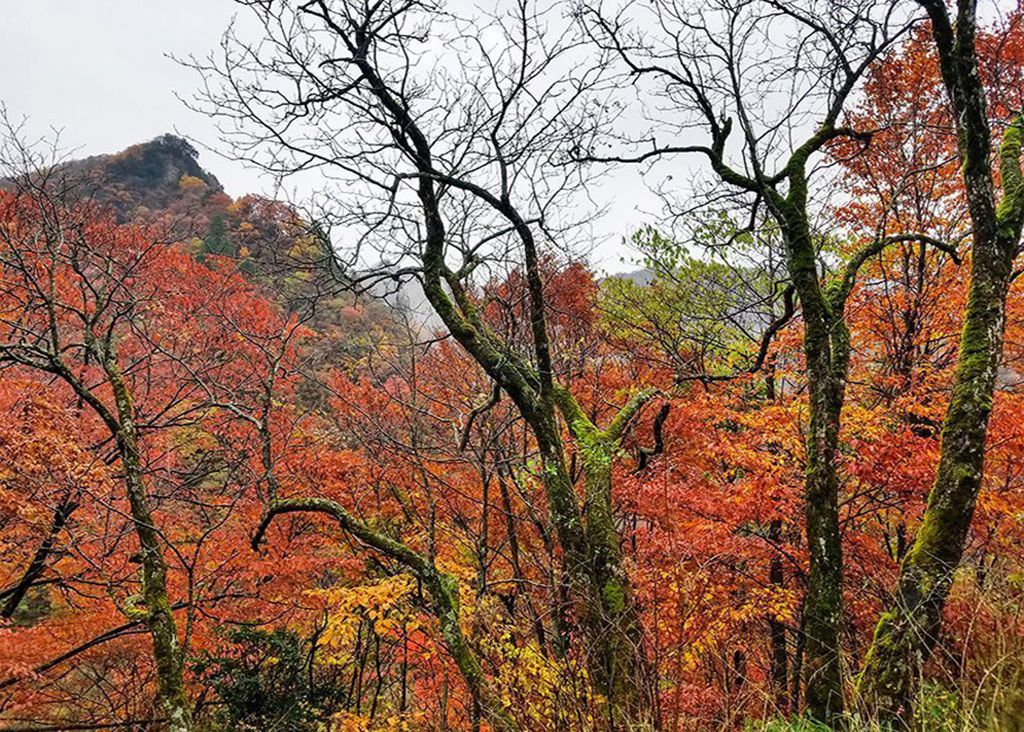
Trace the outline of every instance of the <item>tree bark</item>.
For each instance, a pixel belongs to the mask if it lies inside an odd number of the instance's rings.
[[[623,433],[634,416],[653,396],[653,391],[639,391],[627,402],[604,429],[598,428],[585,414],[567,390],[556,386],[555,397],[577,445],[583,469],[585,493],[588,585],[584,616],[581,620],[587,644],[586,648],[591,676],[597,689],[608,701],[607,718],[611,729],[652,726],[655,706],[644,655],[643,633],[631,585],[623,561],[620,533],[615,524],[612,475],[613,462],[620,449]]]
[[[774,702],[777,715],[788,716],[789,708],[788,682],[789,678],[789,662],[785,624],[773,617],[768,618],[771,654],[770,671],[771,684],[774,692]],[[780,592],[784,587],[785,577],[781,558],[775,554],[769,562],[769,584]],[[782,520],[773,520],[769,527],[769,539],[775,542],[781,540]]]
[[[133,398],[120,370],[112,341],[99,342],[93,333],[87,330],[85,334],[85,344],[101,365],[114,399],[113,411],[87,386],[76,377],[56,355],[52,355],[46,370],[64,380],[97,414],[115,439],[134,529],[139,540],[142,571],[142,607],[128,607],[133,619],[145,625],[152,640],[157,682],[157,697],[167,714],[166,724],[169,732],[189,732],[192,727],[191,711],[187,701],[183,680],[184,661],[167,589],[167,567],[163,552],[161,535],[154,522],[146,489]]]
[[[888,724],[909,722],[916,679],[937,641],[942,611],[964,549],[982,479],[986,432],[1001,349],[1011,259],[1007,257],[990,259],[977,249],[972,266],[972,279],[953,392],[943,426],[940,460],[925,514],[913,544],[902,563],[897,592],[888,609],[881,616],[865,662],[860,688],[867,701]]]
[[[592,595],[586,634],[592,646],[586,650],[591,658],[591,672],[597,683],[598,690],[611,702],[610,720],[613,728],[630,724],[648,723],[653,704],[645,680],[646,665],[643,658],[643,636],[630,582],[623,565],[620,536],[614,522],[611,467],[617,445],[596,441],[584,446],[583,466],[587,504],[587,532],[592,554]]]
[[[802,159],[795,155],[789,165],[789,193],[784,197],[772,191],[768,202],[781,227],[786,247],[788,271],[800,301],[804,327],[804,349],[809,397],[809,422],[805,437],[805,531],[809,560],[808,583],[803,620],[805,700],[808,716],[830,724],[838,720],[844,710],[840,650],[841,625],[843,617],[842,584],[843,561],[838,506],[839,482],[836,465],[840,425],[849,361],[849,339],[843,312],[847,291],[841,285],[822,291],[806,206],[806,175]]]

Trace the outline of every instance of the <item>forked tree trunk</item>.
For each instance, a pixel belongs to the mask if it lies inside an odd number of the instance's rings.
[[[391,132],[411,154],[418,177],[417,190],[422,216],[424,241],[421,256],[424,294],[453,337],[511,399],[536,440],[550,517],[563,554],[566,575],[583,636],[581,641],[603,661],[591,665],[592,681],[607,698],[614,726],[646,724],[648,706],[634,690],[641,671],[639,638],[626,639],[628,633],[639,634],[634,602],[624,570],[608,494],[606,507],[597,509],[595,526],[591,532],[569,473],[558,414],[563,405],[552,369],[552,350],[545,319],[546,305],[539,257],[531,225],[526,222],[505,191],[495,192],[435,169],[431,143],[406,104],[393,93],[376,68],[369,52],[373,40],[363,29],[346,41],[356,51],[352,60],[390,121]],[[441,209],[439,189],[458,188],[478,198],[506,221],[522,245],[533,362],[522,358],[517,350],[490,329],[460,275],[449,268],[445,260],[449,239]],[[628,406],[612,423],[622,428],[643,401]],[[324,20],[343,37],[347,33],[335,24],[323,3],[316,3]],[[610,431],[610,443],[617,445],[622,432]],[[608,457],[608,487],[600,492],[610,493],[610,455]],[[566,418],[571,430],[576,430],[572,419]]]

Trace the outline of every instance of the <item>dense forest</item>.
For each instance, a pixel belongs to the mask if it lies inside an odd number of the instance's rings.
[[[7,109],[0,137],[0,730],[239,730],[752,731],[871,730],[1024,730],[1024,293],[1018,256],[1024,217],[1024,5],[936,0],[554,0],[458,10],[433,0],[237,0],[239,16],[210,56],[177,58],[196,82],[181,111],[215,120],[219,153],[316,192],[303,201],[228,195],[191,142],[171,133],[108,155],[70,160],[55,141],[33,139]],[[609,181],[625,169],[639,173],[659,205],[642,227],[603,243],[605,198],[639,197]],[[603,273],[593,252],[612,246],[631,274]]]

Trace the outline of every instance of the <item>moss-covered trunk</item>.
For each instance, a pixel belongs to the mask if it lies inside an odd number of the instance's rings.
[[[982,479],[985,439],[1002,345],[1006,299],[1012,258],[976,248],[968,303],[953,391],[944,423],[940,461],[924,517],[912,547],[902,562],[898,590],[889,608],[882,614],[861,675],[860,689],[863,697],[882,719],[891,724],[909,722],[915,681],[936,642],[943,608],[966,541]]]
[[[600,432],[584,417],[570,394],[554,383],[544,316],[544,301],[532,233],[513,210],[502,209],[515,226],[524,244],[536,365],[524,363],[482,321],[472,300],[444,261],[445,232],[432,179],[424,176],[418,185],[425,218],[428,244],[423,253],[425,295],[453,336],[515,404],[535,438],[542,467],[542,480],[551,519],[563,556],[564,571],[578,625],[580,643],[584,644],[592,681],[597,691],[606,697],[613,728],[647,723],[650,706],[640,692],[643,663],[636,609],[626,574],[622,566],[618,532],[614,524],[610,484],[614,450],[602,451],[601,504],[582,509],[569,468],[558,415],[560,410],[577,438],[585,422],[587,434]],[[606,437],[609,444],[617,446],[621,428],[647,397],[629,404]],[[424,145],[422,155],[429,161],[429,151]]]
[[[142,599],[144,607],[139,609],[151,637],[156,670],[157,696],[167,716],[167,729],[171,732],[188,732],[192,727],[191,713],[185,694],[183,679],[183,655],[167,590],[167,566],[164,558],[160,534],[154,523],[145,488],[132,400],[116,364],[109,358],[104,366],[114,394],[119,425],[115,435],[125,481],[130,510],[136,534],[139,540],[142,571]]]
[[[939,634],[943,608],[962,555],[982,482],[986,434],[1002,351],[1006,301],[1024,218],[1024,188],[1021,171],[1021,118],[1014,119],[1004,133],[999,156],[1003,195],[997,205],[991,154],[991,130],[975,46],[976,3],[959,2],[954,23],[944,3],[934,0],[920,0],[931,20],[932,32],[955,126],[973,237],[971,280],[952,393],[944,421],[939,464],[921,525],[912,546],[902,562],[898,587],[893,599],[879,620],[858,686],[866,705],[887,725],[904,726],[911,721],[914,686]]]
[[[646,729],[650,725],[652,705],[644,684],[645,668],[641,627],[629,577],[623,564],[620,534],[615,522],[612,494],[612,465],[618,450],[618,439],[600,431],[585,418],[569,393],[559,389],[561,403],[570,403],[570,428],[576,437],[583,470],[585,490],[584,513],[579,510],[576,491],[558,440],[558,449],[542,449],[545,490],[563,554],[563,569],[573,602],[576,638],[583,653],[594,690],[603,697],[600,716],[609,729]]]
[[[643,653],[643,636],[629,578],[623,563],[620,534],[615,524],[612,496],[612,467],[618,444],[604,436],[594,435],[581,440],[587,511],[587,536],[590,549],[590,600],[587,620],[589,645],[590,671],[598,691],[609,700],[608,721],[611,729],[636,729],[651,725],[653,705],[646,680],[646,665]]]
[[[836,444],[832,434],[838,425],[822,414],[823,406],[811,407],[810,427],[807,436],[807,463],[805,481],[805,526],[809,560],[808,584],[805,605],[805,660],[804,664],[805,696],[808,713],[817,720],[832,721],[842,712],[842,683],[840,669],[840,630],[842,618],[842,558],[838,514],[838,485],[834,463]],[[812,402],[824,399],[822,385],[812,386]]]
[[[596,688],[609,696],[610,707],[631,710],[644,706],[630,689],[640,670],[640,643],[622,641],[622,617],[636,617],[632,596],[619,556],[617,533],[611,519],[610,493],[605,521],[600,510],[594,535],[615,536],[613,551],[603,544],[593,545],[568,467],[558,415],[559,406],[552,364],[552,349],[545,320],[546,305],[539,258],[532,229],[508,198],[442,173],[434,169],[431,143],[405,105],[393,95],[368,56],[359,53],[354,60],[373,93],[396,125],[396,133],[408,150],[415,151],[414,162],[420,176],[417,185],[425,236],[421,255],[424,294],[452,336],[511,399],[536,440],[550,517],[560,546],[573,606],[588,653],[596,649],[597,656],[615,660],[590,666]],[[465,274],[451,270],[445,260],[448,237],[440,205],[439,184],[468,190],[506,220],[522,244],[532,347],[532,363],[487,325],[466,285]],[[621,587],[621,593],[610,588],[607,602],[604,587]],[[630,698],[617,700],[619,689]]]
[[[458,579],[438,570],[432,557],[419,553],[400,541],[375,529],[352,515],[340,504],[325,498],[290,498],[272,501],[252,540],[252,548],[258,548],[269,526],[277,516],[293,513],[318,513],[333,517],[344,531],[375,550],[397,561],[412,573],[429,593],[431,604],[444,644],[467,686],[474,704],[495,732],[515,732],[517,726],[488,681],[477,656],[461,629],[461,610]]]
[[[809,561],[808,584],[804,612],[805,654],[804,668],[806,705],[809,714],[816,719],[829,722],[837,718],[843,707],[840,655],[840,634],[843,615],[842,600],[842,553],[838,507],[838,480],[835,461],[838,446],[839,420],[842,398],[844,373],[836,376],[831,370],[830,346],[818,328],[807,325],[805,332],[806,354],[808,359],[809,425],[806,435],[805,498],[805,527]]]
[[[786,197],[774,195],[772,207],[786,243],[788,271],[800,301],[804,326],[804,350],[809,401],[809,418],[805,438],[805,531],[809,560],[808,583],[803,617],[805,699],[807,714],[828,724],[836,721],[843,712],[843,693],[840,656],[840,641],[843,616],[842,589],[843,564],[838,505],[839,482],[836,465],[841,416],[849,361],[849,341],[843,313],[844,295],[840,290],[825,292],[821,286],[806,207],[806,175],[802,166],[794,164],[790,174],[790,191]]]
[[[460,626],[460,610],[459,589],[457,580],[449,575],[440,573],[432,569],[422,575],[432,600],[442,637],[446,646],[469,689],[471,696],[483,717],[495,732],[514,732],[518,728],[501,703],[500,699],[492,692],[476,656],[470,647]]]

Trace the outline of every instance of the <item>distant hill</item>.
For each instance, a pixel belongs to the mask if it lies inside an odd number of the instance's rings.
[[[310,287],[324,286],[331,259],[325,245],[290,205],[250,194],[235,199],[226,193],[216,176],[199,165],[198,152],[187,140],[169,133],[135,145],[116,153],[97,155],[63,163],[54,171],[73,186],[76,195],[112,209],[119,221],[156,225],[162,237],[185,243],[197,258],[218,257],[234,260],[241,271],[263,284],[292,308],[302,296],[311,295]]]
[[[202,168],[198,162],[198,151],[186,140],[172,134],[165,134],[150,141],[133,145],[118,153],[98,155],[65,163],[62,168],[67,177],[82,188],[83,192],[103,204],[112,206],[121,220],[128,220],[143,212],[156,212],[175,208],[182,196],[181,180],[199,182],[209,193],[223,193],[223,188],[215,176]]]
[[[238,268],[263,286],[288,309],[295,309],[314,295],[318,300],[316,320],[325,328],[359,331],[359,313],[377,322],[388,319],[387,311],[398,311],[427,331],[443,327],[415,280],[403,283],[396,292],[384,285],[374,289],[376,297],[365,298],[356,308],[352,297],[341,293],[331,265],[329,245],[290,205],[251,194],[232,199],[214,174],[201,167],[198,150],[183,138],[166,133],[147,142],[137,143],[117,153],[96,155],[63,163],[59,170],[83,195],[113,210],[119,221],[164,224],[172,239],[186,243],[198,260],[213,256],[234,260]],[[608,275],[613,279],[625,279],[642,286],[654,279],[649,269]]]
[[[197,150],[187,141],[170,133],[116,152],[64,162],[55,171],[76,195],[112,209],[120,223],[137,222],[154,226],[160,237],[183,244],[196,259],[218,266],[234,267],[255,283],[273,300],[289,311],[301,311],[309,317],[307,324],[317,333],[306,349],[314,361],[327,366],[353,368],[383,342],[404,338],[394,312],[405,309],[397,299],[356,298],[340,287],[329,242],[289,204],[255,195],[244,195],[236,199],[227,194],[216,177],[200,165]]]
[[[628,280],[639,286],[645,286],[650,284],[656,277],[654,271],[648,268],[641,268],[639,269],[626,272],[608,274],[608,278]]]

